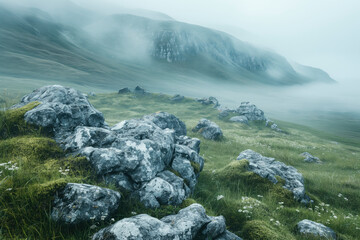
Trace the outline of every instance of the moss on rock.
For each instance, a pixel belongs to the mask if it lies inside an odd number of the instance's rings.
[[[251,220],[253,221],[248,221],[245,225],[243,229],[243,236],[246,236],[246,239],[251,240],[285,240],[283,239],[291,240],[295,238],[289,233],[278,227],[276,227],[267,222],[259,220]]]

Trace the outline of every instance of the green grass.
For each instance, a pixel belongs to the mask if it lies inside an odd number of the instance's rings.
[[[297,221],[308,219],[322,223],[334,229],[338,234],[339,239],[357,239],[360,234],[360,220],[357,215],[360,210],[360,167],[359,162],[360,148],[353,144],[335,143],[320,132],[314,132],[299,125],[282,122],[278,125],[287,133],[279,133],[265,127],[263,123],[256,123],[245,125],[218,119],[218,111],[209,106],[204,106],[192,99],[187,98],[179,103],[172,103],[169,96],[158,94],[151,94],[143,96],[136,96],[132,94],[100,94],[90,98],[91,103],[104,114],[106,120],[111,126],[125,119],[139,118],[146,114],[163,111],[174,114],[186,123],[189,136],[201,139],[201,154],[205,160],[204,168],[200,175],[194,194],[179,207],[165,206],[155,210],[145,209],[142,205],[123,193],[120,207],[114,217],[117,220],[141,213],[147,213],[158,218],[174,213],[194,202],[202,204],[210,215],[224,215],[229,229],[245,239],[311,239],[305,236],[298,235],[295,229]],[[0,238],[11,239],[27,238],[32,239],[88,239],[92,234],[111,222],[90,223],[74,228],[59,225],[49,219],[53,193],[61,188],[68,182],[83,182],[103,186],[94,176],[93,172],[84,158],[67,157],[54,141],[39,130],[25,124],[21,118],[26,111],[36,105],[27,105],[23,109],[0,112],[0,124],[0,132],[5,132],[0,139],[0,163],[7,163],[7,168],[0,166]],[[282,188],[281,182],[275,185],[246,170],[247,160],[235,161],[239,153],[248,148],[297,168],[304,176],[307,193],[316,202],[309,206],[304,206],[293,200],[291,192]],[[208,141],[190,130],[204,117],[216,122],[223,129],[224,137],[220,142]],[[299,154],[306,151],[311,153],[324,161],[321,165],[305,163]],[[67,175],[62,174],[64,169],[71,169]],[[9,130],[9,126],[13,126],[15,130]],[[91,230],[90,226],[96,224],[95,228]]]

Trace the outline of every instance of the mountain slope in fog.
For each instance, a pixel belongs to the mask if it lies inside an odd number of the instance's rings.
[[[135,16],[136,11],[123,10],[124,14],[119,14],[108,16],[93,15],[79,24],[67,25],[67,22],[53,14],[32,8],[15,9],[0,5],[0,73],[4,75],[23,77],[62,79],[75,82],[85,81],[90,84],[106,85],[125,81],[149,84],[153,81],[163,82],[177,79],[179,83],[184,79],[209,79],[214,82],[240,83],[244,84],[259,83],[274,85],[285,85],[300,84],[318,81],[334,82],[327,74],[319,74],[319,70],[299,65],[295,69],[284,57],[271,52],[256,48],[225,33],[194,25],[178,22],[163,14],[146,11],[140,11]],[[91,13],[81,9],[73,8],[68,16],[80,16]]]

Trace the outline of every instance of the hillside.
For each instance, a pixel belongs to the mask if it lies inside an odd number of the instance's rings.
[[[95,177],[93,169],[85,158],[66,155],[56,142],[41,129],[34,129],[32,125],[24,125],[24,113],[37,107],[39,103],[33,103],[21,108],[1,113],[0,123],[1,137],[0,144],[1,156],[0,194],[1,237],[7,238],[64,239],[87,239],[104,227],[122,219],[145,213],[160,219],[166,215],[173,214],[195,202],[203,205],[210,216],[224,215],[229,230],[246,240],[265,239],[311,239],[296,232],[296,223],[306,218],[324,224],[335,231],[338,239],[357,239],[360,233],[359,204],[359,193],[358,162],[360,150],[358,147],[334,142],[297,125],[286,123],[280,123],[281,133],[265,126],[263,122],[252,122],[248,125],[229,121],[229,116],[222,119],[218,117],[219,111],[211,105],[204,105],[191,98],[185,98],[179,102],[172,101],[172,96],[161,94],[138,94],[130,93],[120,94],[114,93],[92,96],[88,98],[95,108],[104,114],[106,122],[111,126],[123,120],[140,118],[144,115],[162,111],[173,114],[185,123],[189,138],[200,138],[200,155],[204,160],[204,167],[201,171],[194,191],[184,204],[177,207],[165,206],[152,210],[133,200],[122,190],[120,206],[111,219],[95,221],[74,227],[64,226],[50,219],[54,193],[61,190],[66,183],[87,183],[120,191],[115,185],[105,185],[104,181]],[[295,200],[290,192],[281,187],[282,182],[274,184],[247,171],[246,161],[236,161],[239,153],[247,149],[251,149],[261,154],[294,167],[303,175],[306,193],[314,202],[304,206]],[[191,132],[201,118],[206,118],[217,123],[223,132],[224,138],[217,142],[203,138],[201,134]],[[303,162],[302,152],[308,152],[320,158],[322,164]]]

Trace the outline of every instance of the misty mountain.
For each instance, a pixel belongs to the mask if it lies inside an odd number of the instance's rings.
[[[134,82],[150,85],[154,81],[178,84],[183,81],[194,82],[201,78],[213,82],[222,82],[247,84],[258,83],[274,85],[284,85],[301,84],[319,81],[328,82],[334,82],[329,76],[320,70],[300,65],[293,66],[283,57],[275,53],[255,47],[248,43],[239,40],[226,33],[190,24],[179,22],[164,14],[142,10],[121,10],[122,14],[116,14],[108,16],[92,13],[77,6],[66,12],[55,14],[46,7],[42,9],[22,7],[11,7],[0,4],[0,74],[8,76],[27,77],[45,79],[55,79],[80,83],[85,82],[89,84],[105,86],[119,82]],[[68,16],[67,21],[62,16]],[[74,24],[69,23],[74,19]],[[70,2],[65,0],[63,4]]]

